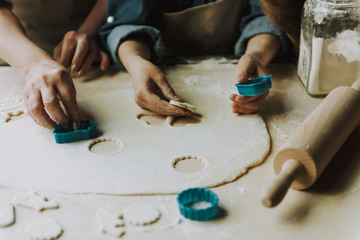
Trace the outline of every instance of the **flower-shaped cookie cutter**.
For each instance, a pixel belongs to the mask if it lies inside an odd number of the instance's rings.
[[[98,123],[95,121],[82,121],[79,127],[79,130],[71,131],[65,129],[61,126],[56,127],[53,131],[55,138],[56,143],[60,144],[64,143],[77,142],[75,141],[87,140],[95,137],[97,132],[96,128]]]
[[[217,195],[212,191],[208,189],[204,188],[192,188],[185,190],[180,193],[177,198],[178,204],[179,204],[180,212],[184,217],[192,220],[201,221],[205,221],[211,219],[216,215],[218,207],[218,202],[219,200]],[[210,206],[203,208],[198,209],[191,207],[191,205],[198,202],[207,202]]]
[[[234,84],[237,88],[240,95],[249,96],[254,96],[262,94],[269,90],[272,86],[272,80],[271,82],[272,76],[270,75],[264,75],[266,76],[262,76],[255,78],[251,79],[244,83],[240,83]]]

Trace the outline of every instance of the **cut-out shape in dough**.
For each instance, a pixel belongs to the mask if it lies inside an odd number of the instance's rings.
[[[185,126],[189,124],[198,124],[202,122],[201,117],[203,117],[199,114],[195,113],[188,117],[186,116],[168,116],[160,115],[153,113],[143,113],[145,114],[140,114],[136,117],[140,120],[142,120],[146,122],[146,124],[153,126],[159,126],[166,125],[174,127],[181,127]]]
[[[140,120],[141,120],[145,121],[148,125],[155,126],[159,126],[163,125],[167,117],[168,116],[153,114],[140,114],[136,117]]]
[[[57,239],[62,235],[63,231],[62,227],[59,224],[56,220],[52,219],[40,219],[42,220],[37,220],[32,222],[27,226],[26,231],[29,237],[33,240],[52,240]]]
[[[98,154],[112,154],[120,151],[124,146],[124,145],[121,141],[113,139],[99,139],[95,140],[90,144],[88,148],[90,152]]]
[[[201,116],[196,114],[191,115],[193,116],[187,117],[186,116],[180,117],[176,117],[172,124],[173,127],[181,127],[185,126],[189,124],[198,124],[202,122],[201,120]]]
[[[11,204],[0,205],[0,227],[7,227],[12,225],[15,221],[15,210],[13,205]]]
[[[193,156],[183,156],[185,157],[180,157],[175,159],[172,164],[173,168],[174,168],[178,171],[184,173],[188,173],[197,172],[203,170],[206,166],[207,164],[205,160],[199,157]]]
[[[157,222],[160,217],[160,213],[158,209],[151,205],[145,204],[136,204],[138,205],[133,205],[124,210],[124,217],[125,221],[131,224],[138,225],[147,225]]]
[[[102,233],[111,235],[116,237],[120,237],[124,235],[125,231],[125,223],[123,219],[123,215],[122,212],[115,209],[105,208],[100,208],[97,212],[96,216],[97,222],[99,226]]]
[[[59,208],[59,206],[55,201],[51,200],[44,196],[40,196],[33,192],[22,194],[14,196],[13,202],[16,206],[20,206],[34,209],[35,210],[40,212],[47,209],[55,209]]]

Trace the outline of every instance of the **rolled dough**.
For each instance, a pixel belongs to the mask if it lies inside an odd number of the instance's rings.
[[[124,219],[131,224],[138,225],[148,225],[153,223],[157,221],[160,217],[160,213],[156,208],[151,205],[145,204],[138,204],[129,207],[124,210]]]
[[[0,184],[16,186],[35,191],[55,191],[69,193],[97,193],[123,195],[162,194],[174,194],[191,187],[212,187],[224,184],[235,180],[247,172],[249,168],[260,165],[268,153],[270,146],[270,139],[265,123],[258,114],[236,116],[231,111],[230,94],[236,93],[234,73],[236,68],[235,64],[220,64],[215,60],[194,64],[180,65],[165,70],[165,74],[177,94],[183,101],[193,104],[201,116],[201,122],[197,124],[188,124],[182,127],[167,125],[152,126],[138,119],[139,114],[149,113],[136,106],[130,76],[126,73],[109,74],[93,80],[91,74],[85,78],[75,79],[80,108],[88,115],[87,119],[97,120],[101,139],[113,139],[124,144],[120,150],[113,154],[95,154],[88,150],[93,140],[60,145],[56,144],[52,132],[37,126],[27,114],[17,121],[0,122],[0,143],[2,147],[0,153]],[[5,84],[13,84],[17,86],[12,93],[0,97],[0,111],[5,108],[9,99],[21,97],[23,82],[20,76],[10,68],[0,75],[1,82]],[[178,172],[172,165],[174,160],[185,156],[195,156],[207,162],[206,167],[200,171],[188,173]]]
[[[11,204],[3,204],[5,205],[0,205],[0,227],[7,227],[13,224],[14,224],[15,220],[15,210],[13,205]]]
[[[120,211],[113,208],[100,208],[97,212],[96,216],[97,222],[99,226],[102,233],[111,235],[117,237],[122,237],[125,233],[125,223],[123,219],[123,213]]]
[[[21,195],[16,195],[13,200],[13,202],[16,206],[20,206],[24,207],[31,208],[39,212],[49,209],[55,209],[59,208],[59,206],[55,201],[51,200],[44,196],[37,195],[37,194],[33,192],[28,192],[30,193],[19,194]]]
[[[63,231],[62,227],[58,224],[56,220],[52,219],[42,219],[31,222],[28,226],[27,225],[26,231],[31,240],[52,240],[57,239],[62,235]]]

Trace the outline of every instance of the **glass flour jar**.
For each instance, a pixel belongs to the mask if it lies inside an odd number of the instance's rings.
[[[323,96],[329,93],[333,89],[339,86],[349,86],[360,77],[360,0],[307,0],[304,5],[301,27],[300,52],[298,66],[298,75],[305,87],[308,93],[313,96]]]

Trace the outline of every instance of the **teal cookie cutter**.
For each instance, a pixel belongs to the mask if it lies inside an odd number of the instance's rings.
[[[178,194],[177,200],[179,205],[180,212],[184,217],[192,220],[201,221],[205,221],[211,219],[216,215],[218,208],[218,204],[219,200],[217,195],[212,191],[208,189],[204,188],[191,188],[186,190],[185,190]],[[191,207],[191,205],[198,202],[206,202],[210,204],[210,206],[205,208],[201,208],[199,209]]]
[[[262,76],[255,78],[251,79],[244,83],[240,83],[234,84],[237,88],[240,95],[249,96],[254,96],[262,94],[269,90],[272,86],[272,80],[271,82],[272,76],[270,75],[264,75],[266,76]]]
[[[60,144],[64,143],[77,142],[75,141],[87,140],[95,137],[97,132],[96,126],[97,128],[98,123],[95,121],[82,121],[79,127],[79,130],[71,131],[65,129],[61,126],[56,127],[53,131],[55,138],[56,143]]]

